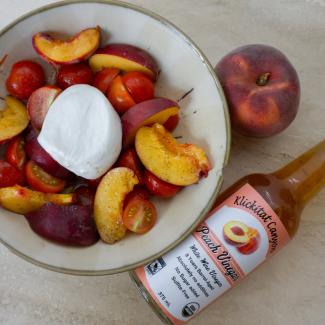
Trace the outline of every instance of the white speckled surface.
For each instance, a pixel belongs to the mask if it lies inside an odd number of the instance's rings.
[[[214,65],[220,58],[219,53],[226,53],[237,46],[249,43],[261,42],[273,45],[284,51],[296,67],[301,80],[302,96],[300,112],[294,123],[280,135],[266,140],[256,140],[234,137],[231,161],[225,172],[225,187],[243,175],[253,172],[268,172],[281,166],[300,153],[325,137],[325,63],[324,59],[325,47],[325,0],[262,0],[199,0],[166,0],[162,1],[136,0],[131,2],[155,11],[173,22],[194,39]],[[325,325],[325,275],[324,271],[325,253],[325,189],[311,203],[304,212],[300,230],[293,242],[273,259],[262,266],[243,283],[210,306],[190,324],[197,325],[217,324],[229,325],[241,324],[258,325],[301,325],[306,324]],[[127,274],[93,278],[68,276],[54,273],[33,266],[15,256],[0,246],[0,324],[88,324],[160,324],[158,320],[135,289]],[[27,11],[54,1],[44,0],[0,0],[0,28]]]

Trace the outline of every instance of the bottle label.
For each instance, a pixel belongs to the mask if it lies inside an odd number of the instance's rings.
[[[173,250],[149,264],[134,270],[144,286],[169,319],[175,324],[183,324],[194,316],[226,291],[240,282],[245,276],[259,265],[269,256],[274,254],[290,240],[289,235],[279,218],[268,204],[258,192],[247,183],[210,213],[207,219],[185,240]]]

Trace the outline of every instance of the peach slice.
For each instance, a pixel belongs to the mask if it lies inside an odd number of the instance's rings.
[[[132,191],[134,186],[138,184],[138,179],[135,174],[131,169],[123,167],[119,167],[111,170],[104,176],[99,185],[96,192],[94,204],[94,216],[98,231],[102,240],[107,243],[111,244],[123,238],[126,234],[127,229],[124,225],[122,219],[124,198]]]
[[[123,148],[130,146],[134,141],[135,136],[138,129],[144,126],[148,126],[156,123],[163,124],[172,116],[179,115],[179,105],[175,102],[171,100],[164,98],[158,98],[150,100],[138,104],[134,106],[125,113],[121,118],[123,133]]]
[[[45,86],[40,88],[33,92],[28,101],[27,106],[28,114],[30,118],[31,122],[33,126],[36,130],[40,130],[43,124],[46,115],[50,107],[54,100],[62,91],[60,88],[53,86]]]
[[[157,123],[150,127],[143,127],[138,130],[135,140],[135,145],[137,153],[141,161],[146,168],[161,180],[175,185],[184,186],[194,184],[198,182],[202,173],[206,173],[210,170],[210,165],[207,157],[202,149],[191,144],[179,144],[168,131],[161,125]]]
[[[110,44],[98,50],[89,60],[90,66],[94,72],[98,72],[104,68],[117,68],[124,71],[137,71],[142,72],[149,76],[152,80],[156,80],[158,75],[159,70],[158,65],[156,61],[149,53],[144,50],[134,46],[127,44]]]
[[[40,208],[44,205],[50,202],[59,205],[70,205],[74,203],[75,199],[75,194],[46,194],[41,192],[33,191],[27,188],[16,185],[15,186],[2,188],[0,190],[0,205],[4,208],[12,212],[20,214],[24,214],[29,213],[36,210]]]
[[[237,248],[237,249],[241,254],[248,255],[253,253],[258,249],[261,239],[259,232],[255,229],[253,228],[249,228],[248,235],[249,239],[248,243],[242,246],[238,247]]]
[[[8,95],[5,100],[6,106],[4,109],[0,109],[0,142],[10,139],[15,136],[22,132],[27,126],[29,122],[29,120],[26,107],[22,102]]]
[[[77,63],[86,60],[96,51],[100,44],[101,30],[99,26],[98,27],[85,29],[66,41],[52,38],[50,35],[43,33],[38,33],[33,36],[33,46],[36,52],[48,62],[54,64],[61,65]]]
[[[230,221],[224,225],[223,232],[225,240],[230,244],[234,246],[241,246],[246,245],[249,241],[249,234],[248,236],[249,231],[249,227],[245,224],[239,221]]]

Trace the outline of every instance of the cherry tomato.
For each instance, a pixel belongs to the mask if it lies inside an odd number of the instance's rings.
[[[159,197],[168,198],[173,196],[179,192],[182,188],[181,186],[174,185],[166,182],[162,180],[157,177],[152,173],[150,171],[146,170],[144,174],[144,181],[146,186],[151,194],[152,194]]]
[[[113,81],[108,89],[107,94],[107,96],[112,105],[119,114],[123,114],[124,113],[130,108],[136,104],[135,102],[126,88],[123,83],[122,80],[121,76],[117,76]]]
[[[139,185],[143,185],[144,183],[144,177],[143,173],[144,169],[142,164],[140,160],[137,155],[135,148],[131,148],[122,153],[117,163],[117,167],[126,167],[132,169],[137,177],[139,181]]]
[[[81,187],[80,187],[75,191],[76,197],[76,204],[82,205],[83,206],[87,206],[91,208],[92,209],[94,201],[95,195],[94,191],[89,188],[90,187],[83,186]]]
[[[31,159],[26,165],[25,169],[26,177],[28,184],[36,190],[46,193],[57,193],[63,190],[66,184],[66,182],[47,173],[40,167],[34,162]]]
[[[34,91],[39,88],[45,85],[45,77],[44,72],[42,68],[38,63],[31,61],[26,60],[17,62],[13,65],[9,76],[6,82],[6,86],[9,93],[13,96],[19,99],[23,100],[27,100]]]
[[[10,141],[6,151],[6,160],[13,166],[19,169],[23,169],[23,167],[26,161],[26,154],[24,148],[25,142],[23,136],[19,136],[14,138]]]
[[[136,186],[125,198],[123,203],[124,207],[126,207],[130,201],[136,198],[141,198],[146,200],[150,198],[151,195],[147,188],[142,186]]]
[[[164,127],[170,132],[174,131],[174,130],[177,126],[179,122],[179,119],[180,121],[179,115],[172,115],[174,116],[170,116],[166,122],[164,123]]]
[[[93,80],[93,75],[92,71],[88,65],[84,63],[77,63],[79,64],[75,64],[63,66],[59,69],[57,76],[57,80],[56,82],[58,87],[62,89],[65,89],[73,85],[80,84],[92,84]]]
[[[155,224],[157,219],[157,211],[154,205],[150,201],[140,198],[135,198],[129,202],[125,209],[123,213],[123,222],[127,229],[133,232],[141,234],[148,232]]]
[[[122,76],[122,81],[129,92],[131,96],[136,103],[139,103],[154,98],[154,84],[151,79],[144,74],[140,72],[135,71],[133,72],[129,72]]]
[[[94,78],[93,86],[97,88],[103,92],[105,95],[110,85],[116,76],[119,74],[120,70],[116,68],[105,68],[97,73]]]
[[[0,188],[3,187],[8,187],[13,186],[17,184],[19,185],[23,185],[25,184],[25,180],[24,175],[22,171],[9,164],[9,163],[3,160],[0,160]]]

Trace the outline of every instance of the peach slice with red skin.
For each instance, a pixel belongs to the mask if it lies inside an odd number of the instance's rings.
[[[5,103],[6,105],[4,109],[0,109],[0,143],[4,141],[12,138],[20,133],[28,126],[29,120],[26,107],[22,102],[11,96],[7,96],[5,99]]]
[[[253,228],[249,228],[248,235],[249,239],[248,243],[242,246],[238,247],[237,248],[237,249],[241,254],[248,255],[253,253],[258,249],[261,239],[259,232],[255,229]]]
[[[123,114],[121,118],[123,133],[123,147],[125,148],[131,145],[134,141],[136,133],[138,129],[144,126],[148,126],[156,123],[163,124],[168,121],[170,117],[179,115],[179,105],[175,102],[171,100],[164,98],[156,98],[138,104],[129,109],[126,113]]]
[[[43,124],[46,115],[51,105],[55,99],[62,91],[60,88],[53,86],[45,86],[40,88],[33,92],[28,101],[27,106],[28,114],[30,118],[31,122],[33,126],[36,130],[40,130]]]
[[[160,179],[166,182],[174,185],[185,186],[197,183],[199,180],[202,174],[207,174],[211,167],[208,159],[203,149],[199,148],[192,144],[182,144],[177,142],[175,138],[161,125],[157,123],[150,127],[145,126],[139,129],[136,135],[135,142],[135,146],[138,156],[145,167],[152,173]]]
[[[125,198],[133,189],[138,183],[138,179],[135,174],[131,169],[123,167],[119,167],[111,170],[103,177],[97,189],[94,202],[94,216],[98,231],[102,240],[108,244],[112,244],[122,239],[126,235],[127,229],[124,225],[122,220],[123,210],[123,206]]]
[[[130,71],[137,71],[142,72],[149,76],[152,80],[156,80],[158,75],[159,69],[158,65],[156,61],[149,53],[144,50],[129,44],[110,44],[106,46],[97,50],[95,54],[89,59],[90,66],[94,72],[98,72],[104,68],[117,68],[123,71],[129,72]]]
[[[99,26],[83,30],[68,40],[55,39],[46,33],[38,33],[33,36],[33,47],[38,54],[47,61],[55,65],[62,65],[78,63],[87,59],[96,51],[100,44],[101,34],[101,30]]]

